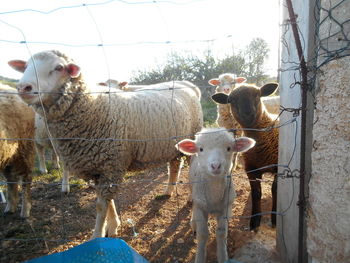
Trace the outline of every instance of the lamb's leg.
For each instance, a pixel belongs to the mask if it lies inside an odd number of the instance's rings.
[[[250,182],[251,189],[252,207],[252,217],[250,220],[250,230],[252,230],[257,231],[260,224],[261,219],[261,215],[255,215],[261,213],[261,183],[259,179],[261,179],[261,174],[259,173],[248,173],[248,175]]]
[[[109,177],[103,177],[101,176],[98,181],[98,183],[96,187],[97,191],[97,197],[96,210],[97,214],[96,219],[94,232],[92,238],[103,237],[105,236],[105,231],[107,220],[107,213],[109,206],[116,195],[116,192],[117,188],[114,184],[113,186],[108,178]],[[109,229],[112,235],[111,229]]]
[[[18,187],[18,183],[12,182],[11,180],[11,182],[7,184],[7,203],[5,208],[4,213],[14,213],[16,210],[18,204],[19,198]]]
[[[167,196],[171,196],[172,193],[176,184],[177,180],[181,170],[181,167],[183,163],[183,161],[177,158],[171,161],[170,162],[168,168],[168,184],[165,190],[164,195]]]
[[[196,230],[197,248],[195,259],[195,263],[202,263],[206,262],[206,248],[209,235],[208,224],[208,214],[200,209],[194,207],[192,221],[194,221],[196,226]]]
[[[272,211],[275,212],[277,211],[277,176],[275,175],[271,190],[272,194]],[[275,227],[276,225],[276,214],[274,213],[271,214],[271,219],[272,227]]]
[[[48,172],[45,161],[45,148],[41,145],[37,143],[35,143],[35,146],[39,161],[39,167],[40,173],[44,174]]]
[[[52,150],[51,157],[53,166],[51,166],[55,169],[60,169],[59,158],[57,154],[55,152],[53,148]]]
[[[31,206],[31,183],[32,179],[31,176],[26,176],[25,178],[24,176],[24,181],[22,184],[22,206],[20,216],[24,218],[28,218],[30,216]]]
[[[62,187],[61,191],[64,193],[69,193],[70,191],[69,178],[69,174],[68,170],[64,164],[63,166],[63,170],[62,183]]]
[[[11,165],[9,165],[5,167],[4,171],[4,175],[7,180],[7,203],[5,208],[4,213],[14,213],[16,210],[18,203],[19,199],[19,195],[17,179],[13,174],[13,170]]]
[[[115,206],[114,200],[113,199],[108,202],[107,219],[107,236],[110,237],[117,237],[117,232],[119,227],[121,223]]]
[[[222,215],[217,217],[216,239],[217,245],[217,255],[218,263],[223,263],[227,261],[228,260],[227,245],[228,222],[228,217],[226,216],[222,216]]]

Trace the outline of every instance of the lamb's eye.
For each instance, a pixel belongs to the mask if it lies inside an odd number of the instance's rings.
[[[227,147],[227,148],[228,153],[231,149],[231,147]]]
[[[57,65],[55,69],[55,70],[60,72],[61,71],[64,69],[63,65]]]
[[[203,152],[203,148],[200,148],[200,152]]]

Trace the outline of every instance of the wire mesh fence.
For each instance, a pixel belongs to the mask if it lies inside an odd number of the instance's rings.
[[[150,174],[142,173],[128,178],[123,182],[111,186],[118,186],[121,190],[119,197],[117,203],[123,224],[120,235],[134,244],[152,241],[143,252],[156,263],[161,253],[168,253],[173,250],[180,252],[169,255],[174,261],[185,262],[191,252],[183,248],[183,238],[192,238],[188,224],[190,207],[187,202],[189,181],[182,179],[175,184],[175,193],[170,202],[169,210],[163,210],[164,200],[157,203],[152,200],[161,186],[167,185],[165,178],[166,170],[156,170]],[[91,211],[91,207],[94,203],[94,184],[90,182],[71,182],[70,185],[77,194],[64,195],[59,192],[61,183],[57,178],[54,182],[44,181],[34,181],[31,186],[35,189],[33,211],[36,216],[23,223],[15,220],[11,223],[6,221],[7,229],[3,229],[1,239],[2,253],[6,254],[13,249],[17,253],[21,253],[21,246],[29,254],[28,246],[34,247],[31,255],[56,252],[63,248],[66,249],[90,237],[91,223],[93,219],[93,214],[85,215],[85,211]],[[350,21],[342,16],[338,17],[349,4],[349,1],[343,0],[330,5],[328,1],[317,0],[315,13],[316,19],[317,55],[319,59],[317,69],[332,60],[340,57],[349,55],[349,29]],[[113,1],[60,7],[47,11],[26,9],[3,12],[0,15],[22,12],[32,12],[48,15],[57,11],[67,9],[86,8],[99,33],[99,42],[94,44],[84,44],[57,43],[42,41],[27,41],[26,36],[22,31],[23,40],[19,41],[1,39],[0,42],[25,45],[31,56],[31,46],[38,44],[81,47],[93,46],[97,48],[127,46],[134,46],[142,44],[159,44],[168,45],[175,44],[170,41],[162,42],[153,42],[145,41],[113,44],[104,42],[100,28],[89,9],[97,5],[106,5]],[[287,122],[257,130],[262,132],[287,126],[294,131],[294,149],[289,161],[284,164],[276,163],[269,166],[282,168],[283,172],[276,175],[279,180],[289,180],[292,185],[300,178],[300,170],[290,168],[290,162],[294,158],[297,145],[297,129],[301,108],[288,108],[281,105],[280,115],[290,111],[294,114]],[[194,136],[194,134],[178,134],[167,138],[130,139],[124,138],[57,138],[53,137],[48,140],[67,141],[76,141],[83,140],[87,141],[130,142],[144,143],[150,141],[168,140],[172,141]],[[235,182],[242,180],[249,184],[246,174],[251,172],[242,169],[238,172],[234,171],[229,177]],[[139,234],[141,228],[147,228],[147,222],[158,217],[167,217],[166,226],[161,225],[162,221],[151,224],[152,231]],[[133,211],[134,198],[139,200],[146,199],[149,207],[145,211]],[[251,215],[238,215],[234,213],[232,217],[227,219],[232,222],[230,227],[237,228],[233,223],[242,221],[246,224]],[[164,249],[161,244],[172,234],[176,237],[168,245],[168,249]],[[300,62],[289,62],[292,67],[281,71],[287,70],[300,71]],[[258,215],[273,214],[283,217],[287,211],[275,212],[268,210]],[[44,199],[48,205],[49,213],[43,208],[34,207]],[[34,140],[33,138],[0,138],[7,141]],[[215,39],[201,41],[190,40],[180,44],[217,41]],[[109,90],[102,93],[107,96],[112,96],[120,92]],[[282,26],[284,33],[289,30],[290,22],[286,21]],[[109,76],[110,76],[108,59],[104,51],[103,54]],[[50,225],[59,225],[54,236],[50,229]],[[291,49],[283,34],[280,42]],[[259,180],[263,183],[271,184],[274,178]],[[301,83],[297,79],[291,84],[291,88]],[[244,192],[247,188],[242,188],[237,191],[248,198]],[[297,198],[293,193],[290,204]],[[138,190],[146,193],[141,196],[137,194]],[[0,20],[3,24],[12,25],[3,20]],[[2,181],[2,185],[14,183]],[[40,214],[44,215],[50,218],[40,218]],[[131,4],[143,4],[134,2],[127,2]],[[258,169],[264,170],[268,167],[262,167]],[[193,1],[181,3],[185,5]],[[160,3],[170,1],[156,1]],[[150,232],[154,236],[147,236]],[[162,175],[158,178],[157,172]],[[243,228],[239,223],[238,228]],[[152,1],[143,3],[155,3]],[[131,213],[136,212],[136,216]],[[149,253],[146,249],[153,252]],[[21,182],[25,184],[30,182]]]

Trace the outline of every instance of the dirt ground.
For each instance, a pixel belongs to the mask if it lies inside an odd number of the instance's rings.
[[[168,262],[177,263],[193,262],[196,248],[196,242],[189,224],[190,218],[191,205],[188,201],[189,197],[188,184],[179,184],[176,189],[176,193],[169,199],[159,201],[156,197],[163,191],[167,178],[167,170],[167,166],[128,176],[121,188],[117,202],[119,212],[121,216],[122,226],[118,235],[151,263],[164,263]],[[0,262],[20,262],[44,255],[66,250],[89,240],[92,234],[95,218],[95,196],[93,187],[86,185],[72,186],[71,193],[67,195],[61,194],[59,185],[38,184],[33,185],[32,192],[33,205],[31,218],[27,220],[19,219],[19,214],[0,216],[0,237],[1,243]],[[254,262],[262,262],[279,263],[275,248],[275,230],[270,227],[270,216],[263,216],[259,233],[249,232],[249,219],[241,217],[249,215],[251,210],[250,189],[248,180],[242,170],[238,170],[238,175],[233,178],[237,195],[234,203],[233,212],[234,217],[229,221],[228,248],[229,257],[245,263]],[[209,223],[211,236],[208,245],[208,263],[216,262],[215,225],[215,220],[211,219]],[[271,211],[271,183],[262,182],[263,192],[262,211]],[[188,170],[185,166],[182,171],[180,181],[186,183]],[[264,179],[271,181],[271,177],[265,175]],[[1,204],[2,211],[5,205]]]

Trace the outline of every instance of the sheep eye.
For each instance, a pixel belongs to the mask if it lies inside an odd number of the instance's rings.
[[[228,147],[227,149],[228,153],[231,149],[231,147]]]
[[[203,152],[203,148],[200,148],[200,152]]]
[[[55,69],[55,70],[60,72],[61,71],[65,68],[61,65],[57,65]]]

